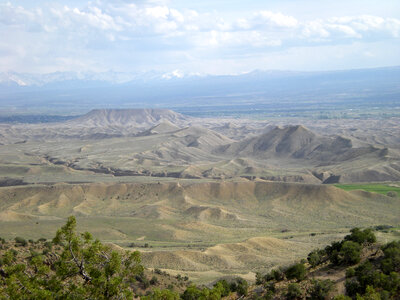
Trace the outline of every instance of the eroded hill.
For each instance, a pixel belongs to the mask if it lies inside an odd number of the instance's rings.
[[[257,178],[274,181],[319,183],[390,181],[400,181],[400,162],[399,145],[390,142],[388,146],[383,143],[364,139],[364,135],[354,136],[354,130],[340,131],[342,135],[332,134],[321,134],[321,128],[316,127],[319,133],[300,125],[273,126],[261,122],[241,121],[237,124],[223,120],[198,119],[185,116],[166,109],[137,109],[135,110],[95,110],[82,117],[64,122],[51,124],[5,125],[0,126],[0,140],[5,145],[0,145],[0,176],[24,180],[28,182],[45,182],[72,181],[68,179],[55,181],[47,174],[57,172],[61,177],[71,178],[73,173],[81,181],[104,181],[104,175],[117,176],[151,176],[156,177],[212,179],[242,178],[251,179]]]
[[[347,192],[332,186],[266,182],[175,182],[115,184],[82,184],[78,185],[62,184],[43,186],[0,187],[0,236],[7,237],[23,236],[29,238],[50,237],[67,216],[76,215],[82,230],[88,230],[103,241],[111,242],[130,249],[136,248],[142,250],[145,266],[166,269],[171,273],[183,271],[195,279],[206,280],[226,274],[241,274],[270,268],[278,264],[286,264],[296,258],[303,256],[317,245],[323,245],[341,236],[349,227],[385,224],[399,225],[400,208],[399,199],[377,194],[357,191]]]

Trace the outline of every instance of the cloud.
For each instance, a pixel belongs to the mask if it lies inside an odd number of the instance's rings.
[[[51,8],[50,12],[53,19],[48,22],[57,27],[60,31],[64,30],[66,31],[70,30],[74,31],[78,30],[82,31],[86,29],[93,29],[101,31],[122,31],[124,27],[122,26],[125,24],[119,24],[119,19],[116,15],[115,17],[109,14],[102,10],[102,8],[96,6],[90,5],[84,8],[70,7],[67,5],[61,8]]]
[[[154,7],[146,8],[145,11],[146,15],[152,18],[157,19],[167,19],[170,12],[169,8],[165,6],[158,6]]]
[[[261,24],[265,23],[265,24],[279,27],[294,28],[298,26],[298,20],[292,16],[285,15],[281,13],[276,13],[269,11],[261,11],[257,13],[256,12],[254,20],[258,23]]]
[[[302,30],[302,35],[306,38],[317,38],[324,39],[328,38],[332,35],[331,34],[325,26],[322,20],[316,20],[308,22],[307,22],[304,26]]]
[[[5,25],[22,25],[29,22],[34,21],[36,17],[36,13],[30,11],[26,9],[21,6],[14,6],[9,2],[8,2],[4,4],[0,4],[0,23],[4,24]]]
[[[328,38],[328,37],[340,39],[352,38],[356,39],[360,39],[364,38],[367,39],[382,40],[388,38],[395,38],[399,37],[400,29],[400,20],[392,18],[384,18],[376,16],[366,15],[354,16],[336,17],[323,20],[317,20],[305,23],[302,30],[303,37],[307,38],[311,37]]]
[[[56,1],[45,6],[15,5],[9,2],[0,3],[0,34],[4,37],[0,45],[0,53],[5,54],[1,59],[0,69],[25,67],[38,71],[51,68],[55,70],[95,68],[103,69],[145,66],[152,68],[164,65],[171,70],[179,69],[173,65],[180,62],[210,60],[227,56],[238,59],[260,55],[271,55],[277,51],[285,52],[291,49],[305,47],[319,47],[333,45],[347,45],[357,42],[377,42],[398,39],[400,35],[400,19],[369,15],[343,16],[305,20],[279,11],[263,10],[238,14],[236,18],[231,18],[216,11],[201,11],[172,7],[170,1],[163,0],[145,1],[116,1],[67,2],[65,6]],[[377,57],[378,50],[373,55]]]

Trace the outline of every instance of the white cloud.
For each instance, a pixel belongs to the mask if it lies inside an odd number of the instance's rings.
[[[298,26],[298,20],[292,16],[285,15],[281,13],[277,13],[269,11],[261,11],[255,14],[255,20],[260,21],[258,22],[263,23],[265,22],[266,24],[281,27],[294,28]]]
[[[1,58],[0,69],[30,68],[39,70],[50,68],[58,69],[73,68],[83,69],[96,67],[107,69],[115,66],[125,68],[126,64],[123,60],[129,60],[131,67],[148,64],[150,68],[163,64],[172,64],[181,61],[201,60],[210,60],[213,56],[248,57],[262,53],[266,55],[275,51],[285,51],[294,47],[319,47],[327,45],[347,45],[357,41],[369,43],[394,39],[398,39],[400,34],[400,19],[369,15],[345,16],[305,20],[279,11],[261,10],[253,12],[244,12],[236,18],[231,18],[216,11],[200,11],[171,7],[170,1],[119,1],[94,1],[85,3],[61,5],[56,2],[37,7],[13,5],[9,2],[0,4],[0,33],[3,38],[0,48]],[[373,56],[378,57],[377,50]]]
[[[326,29],[322,20],[314,20],[316,21],[312,21],[305,23],[303,30],[302,28],[302,33],[304,37],[309,38],[318,38],[325,39],[331,36],[330,32]]]
[[[74,21],[79,24],[86,24],[95,28],[103,30],[110,30],[121,31],[122,27],[116,24],[113,17],[103,12],[100,8],[96,7],[89,7],[89,11],[80,11],[77,7],[72,10],[74,17],[78,18]]]
[[[121,31],[123,30],[123,26],[117,23],[115,18],[109,14],[106,13],[99,7],[91,5],[82,9],[76,7],[72,8],[65,6],[62,8],[51,8],[50,11],[52,15],[56,18],[56,24],[62,29],[68,29],[72,27],[82,30],[82,27],[90,27],[94,29],[102,30]]]
[[[361,38],[362,36],[361,34],[357,33],[357,31],[350,26],[349,25],[335,24],[327,24],[326,27],[327,28],[332,32],[336,32],[341,33],[345,36],[343,37]]]
[[[170,9],[170,14],[173,19],[177,22],[182,23],[186,20],[185,19],[182,13],[181,14],[178,10],[174,9]]]
[[[206,48],[210,47],[217,48],[228,48],[232,49],[237,48],[248,49],[253,47],[257,48],[270,47],[277,47],[282,45],[282,41],[278,38],[271,37],[261,32],[253,30],[254,31],[246,31],[230,32],[213,30],[213,31],[201,33],[192,38],[195,46],[201,48]]]
[[[159,19],[159,18],[163,19],[167,19],[168,16],[170,12],[167,6],[157,6],[155,7],[146,8],[145,11],[146,15],[151,17],[152,18]]]
[[[10,2],[6,2],[8,3],[2,4],[0,2],[0,23],[2,23],[6,25],[14,25],[12,24],[22,25],[35,20],[36,18],[36,14],[40,11],[33,12],[26,9],[21,6],[13,6]]]
[[[183,78],[185,76],[184,72],[178,69],[173,71],[162,75],[162,78],[166,79],[179,78]]]
[[[383,39],[389,37],[395,38],[399,36],[400,30],[400,20],[392,18],[384,18],[376,16],[366,15],[359,16],[354,16],[336,17],[325,20],[317,20],[305,23],[303,27],[302,33],[304,37],[315,37],[326,38],[330,37],[335,38],[353,38],[357,39],[366,38]]]

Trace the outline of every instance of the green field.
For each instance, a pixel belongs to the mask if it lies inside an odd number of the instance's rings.
[[[399,198],[400,196],[400,187],[398,186],[393,186],[382,184],[336,184],[335,186],[342,189],[347,191],[358,190],[363,190],[365,191],[377,193],[385,195],[390,191],[396,192]]]

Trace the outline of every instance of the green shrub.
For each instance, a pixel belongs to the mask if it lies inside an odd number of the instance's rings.
[[[346,286],[347,294],[351,296],[367,294],[367,298],[371,296],[366,292],[368,287],[371,287],[378,290],[379,294],[382,299],[396,298],[400,293],[400,274],[396,272],[392,272],[389,274],[385,274],[375,265],[368,261],[366,261],[359,265],[355,270],[355,276],[351,278],[346,281]]]
[[[289,267],[285,272],[285,274],[288,279],[296,279],[299,281],[303,280],[305,278],[306,274],[306,269],[304,265],[305,264],[299,263]]]
[[[326,252],[328,257],[332,264],[337,265],[339,265],[341,260],[339,254],[342,247],[343,242],[338,242],[334,241],[336,242],[332,242],[330,246],[329,244],[325,249]]]
[[[267,282],[273,280],[277,281],[278,282],[284,280],[285,275],[284,274],[281,269],[273,269],[275,270],[271,270],[270,273],[269,273],[264,276],[264,280]]]
[[[247,281],[241,278],[237,278],[235,281],[231,282],[230,286],[230,290],[233,292],[237,292],[239,296],[246,296],[248,292],[248,285]]]
[[[16,264],[16,254],[11,250],[2,255],[2,260],[6,266],[0,277],[0,298],[9,299],[128,299],[133,298],[132,287],[135,274],[142,272],[143,268],[140,264],[140,257],[138,252],[122,253],[114,251],[109,247],[104,245],[98,240],[94,240],[89,232],[80,234],[76,232],[76,221],[75,217],[70,217],[65,225],[57,231],[54,241],[57,245],[61,245],[59,255],[51,262],[46,262],[42,256],[31,251],[32,256],[22,263]],[[16,242],[20,243],[23,241],[16,238]]]
[[[264,294],[263,299],[266,300],[270,300],[274,299],[274,292],[270,290],[266,290],[268,291]]]
[[[355,268],[355,275],[357,279],[360,284],[360,287],[362,291],[368,286],[366,285],[373,285],[374,283],[375,271],[373,266],[370,261],[365,261],[365,262],[361,264]]]
[[[264,277],[260,272],[256,272],[256,277],[255,275],[256,279],[256,283],[257,285],[261,285],[264,281]]]
[[[184,292],[181,296],[182,299],[185,300],[196,300],[200,298],[202,294],[202,291],[194,285],[190,285]]]
[[[382,249],[384,253],[384,258],[381,263],[381,267],[384,273],[388,274],[392,272],[400,272],[400,241],[394,241],[392,242],[387,244],[382,247]]]
[[[135,276],[135,278],[136,280],[141,283],[142,289],[146,289],[150,286],[150,282],[146,276],[145,276],[143,272],[140,273]]]
[[[371,229],[360,230],[359,228],[353,228],[350,235],[347,235],[342,242],[334,242],[330,245],[325,248],[326,253],[329,259],[333,265],[351,265],[355,264],[359,262],[361,257],[362,244],[367,243],[372,243],[376,242],[376,238],[374,234]]]
[[[351,265],[355,264],[359,262],[361,257],[361,245],[356,242],[351,241],[348,241],[344,242],[341,249],[339,253],[341,258],[340,259],[340,263],[343,264],[347,265]]]
[[[53,244],[53,243],[49,241],[44,243],[44,248],[45,246],[48,250],[52,250]]]
[[[357,300],[381,300],[381,297],[379,293],[371,286],[367,286],[365,293],[363,296],[357,295]]]
[[[297,283],[292,283],[288,285],[288,290],[286,295],[287,299],[301,299],[303,298],[303,294],[300,287]]]
[[[179,300],[180,298],[178,293],[172,291],[167,289],[163,290],[155,289],[154,291],[149,293],[148,295],[144,296],[141,297],[142,300]]]
[[[355,276],[355,269],[353,268],[348,268],[346,271],[346,278],[350,278]]]
[[[156,285],[158,282],[158,281],[157,277],[153,276],[150,280],[150,284],[152,285]]]
[[[237,285],[236,292],[237,292],[239,296],[246,296],[248,292],[248,285],[247,281],[243,279],[239,279]]]
[[[160,269],[156,268],[154,269],[154,273],[161,275],[162,273],[162,271]]]
[[[315,300],[323,300],[328,296],[329,292],[333,289],[334,283],[334,282],[328,279],[329,280],[313,280],[312,285],[313,283],[310,293],[310,299]]]
[[[376,241],[376,237],[371,229],[360,230],[359,228],[354,228],[350,230],[351,234],[346,236],[344,239],[347,241],[352,241],[357,243],[361,245],[366,242],[371,243],[375,243]]]
[[[19,245],[17,246],[26,246],[27,244],[27,242],[24,238],[20,237],[15,237],[15,239],[14,239],[16,243],[17,244]]]
[[[347,279],[345,283],[346,290],[346,294],[352,297],[353,296],[357,295],[357,293],[359,293],[361,289],[360,285],[357,279],[355,278],[349,278],[351,279]]]
[[[38,252],[31,248],[29,249],[31,257],[32,258],[40,255]]]
[[[393,226],[389,225],[377,225],[376,227],[375,225],[375,230],[380,231],[388,230],[389,229],[393,228]]]
[[[229,295],[229,290],[226,289],[227,285],[226,280],[224,284],[223,281],[220,281],[216,283],[212,289],[205,288],[201,289],[194,285],[190,285],[184,292],[181,296],[181,299],[186,300],[195,300],[202,299],[206,300],[209,299],[211,300],[216,299],[220,299],[225,296]]]
[[[219,299],[219,298],[228,296],[230,294],[230,290],[229,285],[226,280],[221,280],[214,284],[211,294],[212,294],[215,296],[220,296],[215,299]]]
[[[314,250],[308,254],[307,260],[312,267],[315,267],[319,265],[325,261],[325,258],[326,254],[325,250],[321,250],[317,249],[319,250]]]
[[[342,295],[338,295],[334,297],[333,300],[351,300],[352,298],[348,296]]]
[[[388,191],[386,195],[389,197],[397,197],[397,193],[394,191]]]
[[[214,287],[218,285],[218,284],[222,287],[221,294],[222,297],[225,297],[229,295],[231,291],[229,283],[226,280],[222,279],[224,280],[219,280],[214,286]]]

